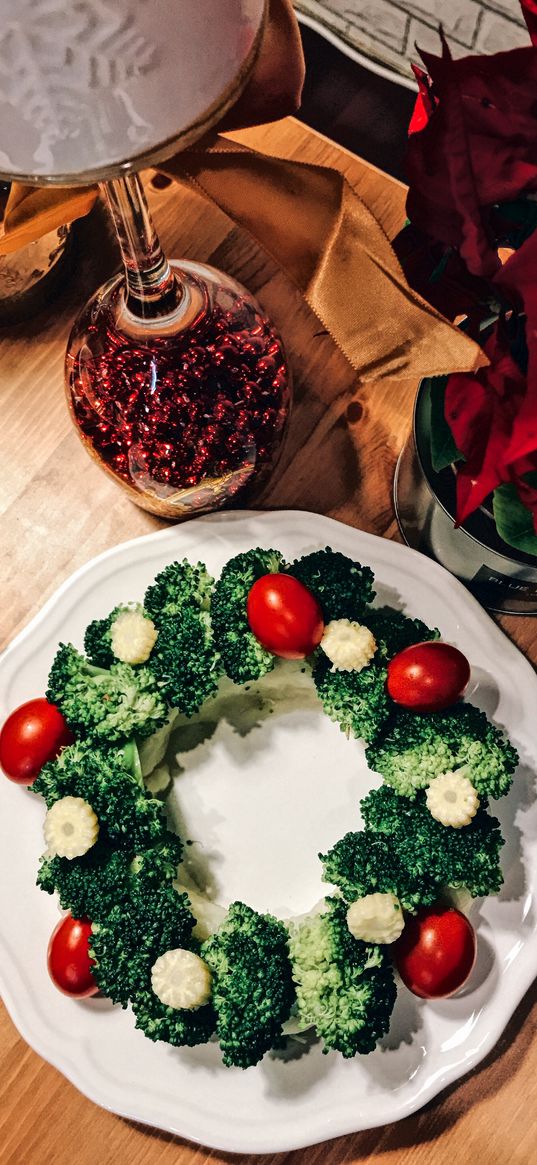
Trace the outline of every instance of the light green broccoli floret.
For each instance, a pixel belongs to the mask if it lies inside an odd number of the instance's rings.
[[[346,1058],[373,1051],[378,1040],[387,1033],[396,995],[396,991],[391,961],[384,948],[357,940],[351,935],[346,922],[347,905],[340,900],[326,899],[326,912],[311,917],[298,925],[291,924],[289,945],[299,1018],[304,1025],[314,1025],[324,1042],[323,1051],[337,1050]]]
[[[216,1030],[225,1064],[245,1068],[258,1062],[266,1052],[282,1038],[282,1025],[289,1016],[294,997],[285,926],[270,915],[262,915],[239,901],[231,905],[224,923],[202,946],[201,955],[210,968],[213,976],[213,1005],[216,1011]]]
[[[402,795],[413,798],[436,777],[449,771],[462,771],[482,797],[500,797],[508,791],[519,758],[516,750],[498,728],[491,724],[484,712],[467,703],[461,703],[446,711],[420,714],[402,709],[395,709],[379,740],[371,743],[366,752],[369,767],[377,772]]]
[[[315,665],[313,675],[314,682],[325,712],[332,720],[339,724],[342,731],[359,739],[370,741],[375,739],[389,715],[389,701],[386,690],[386,669],[374,661],[359,671],[332,671],[330,661],[326,656],[321,655]]]
[[[158,628],[168,619],[179,615],[185,606],[206,610],[209,609],[214,580],[209,574],[204,564],[200,562],[193,565],[185,559],[170,564],[159,573],[146,592],[144,600],[144,608]]]
[[[247,617],[247,599],[253,584],[265,574],[282,572],[286,566],[280,552],[257,548],[237,555],[228,561],[215,585],[211,606],[211,615],[216,646],[220,654],[225,672],[234,682],[239,684],[258,679],[274,667],[275,657],[260,644],[249,628]]]
[[[342,618],[347,618],[354,621],[360,621],[365,609],[374,597],[373,582],[375,578],[371,569],[326,546],[325,549],[313,552],[293,562],[288,571],[301,582],[314,594],[321,606],[325,623]]]
[[[78,737],[86,738],[96,745],[111,745],[134,736],[144,737],[150,735],[166,721],[168,710],[153,675],[147,665],[135,667],[122,663],[116,663],[109,669],[96,668],[70,644],[61,644],[53,662],[49,676],[46,698],[59,707],[69,726]]]

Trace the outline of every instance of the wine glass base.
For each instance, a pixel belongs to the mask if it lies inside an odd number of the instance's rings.
[[[72,419],[88,452],[127,491],[133,502],[158,515],[176,519],[217,509],[235,500],[246,489],[259,488],[272,469],[281,445],[290,404],[290,377],[280,337],[252,296],[234,280],[208,266],[190,262],[172,263],[183,291],[178,307],[168,315],[144,320],[127,307],[124,275],[114,277],[92,297],[73,325],[66,356],[66,391]]]

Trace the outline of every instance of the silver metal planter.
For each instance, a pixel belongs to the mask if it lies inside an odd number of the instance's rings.
[[[394,494],[396,514],[401,532],[408,545],[435,559],[462,581],[484,606],[496,612],[518,614],[537,615],[537,559],[509,547],[498,535],[491,512],[484,505],[456,530],[454,525],[455,503],[455,471],[450,466],[438,473],[433,470],[430,457],[430,431],[431,411],[430,380],[424,380],[419,387],[415,405],[412,431],[399,457],[395,473]]]

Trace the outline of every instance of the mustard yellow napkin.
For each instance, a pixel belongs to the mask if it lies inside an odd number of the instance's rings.
[[[12,183],[2,222],[0,226],[0,254],[12,253],[43,235],[88,213],[92,208],[98,196],[97,186],[70,188],[35,187]]]
[[[459,370],[474,370],[488,362],[481,349],[434,310],[409,287],[382,226],[337,170],[275,158],[253,151],[224,137],[216,137],[210,144],[183,151],[160,168],[178,182],[190,182],[256,239],[294,282],[363,382],[396,376],[419,378]],[[0,253],[12,251],[61,224],[89,212],[97,196],[97,187],[70,189],[24,187],[13,184],[0,233]]]
[[[159,168],[180,182],[186,177],[258,241],[302,292],[304,297],[357,372],[360,380],[367,381],[388,377],[438,375],[458,369],[473,370],[489,362],[480,348],[451,324],[410,288],[384,230],[369,208],[339,172],[329,168],[266,156],[220,136],[211,145],[184,151]]]

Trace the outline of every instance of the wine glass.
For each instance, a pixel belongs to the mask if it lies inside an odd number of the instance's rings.
[[[92,296],[73,324],[66,355],[66,391],[72,419],[87,450],[128,492],[133,501],[159,515],[176,518],[221,507],[246,487],[262,482],[278,455],[290,404],[289,374],[281,340],[253,297],[233,279],[203,264],[166,260],[152,222],[138,171],[188,145],[218,121],[239,96],[253,66],[265,19],[264,0],[141,0],[18,0],[14,16],[11,0],[0,0],[0,47],[10,64],[0,78],[0,105],[10,106],[0,131],[0,175],[34,183],[73,185],[98,181],[113,219],[124,267]]]

